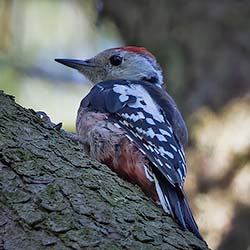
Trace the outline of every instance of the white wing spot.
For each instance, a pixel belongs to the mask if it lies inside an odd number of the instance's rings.
[[[168,135],[166,136],[171,137],[171,134],[167,131],[163,129],[159,129],[160,133],[164,135]]]
[[[135,122],[139,120],[141,118],[139,116],[133,113],[132,113],[129,118]]]
[[[137,127],[136,128],[137,132],[142,134],[146,134],[146,131],[141,128]]]
[[[154,150],[158,155],[160,153],[158,149],[155,147],[154,146]]]
[[[132,143],[133,141],[133,140],[127,133],[126,136]]]
[[[156,134],[156,138],[157,137],[159,141],[163,141],[167,142],[166,138],[164,136],[160,134]]]
[[[122,113],[121,116],[126,119],[130,118],[130,116],[126,113]]]
[[[134,121],[135,122],[139,120],[140,119],[145,119],[145,117],[143,113],[141,112],[136,113],[138,114],[133,113],[129,115],[128,113],[123,113],[120,115],[126,119],[129,119]]]
[[[152,128],[150,128],[146,131],[146,135],[152,138],[154,138],[155,134],[156,135]]]
[[[137,115],[138,115],[140,119],[145,119],[145,117],[143,113],[142,112],[138,112]]]
[[[145,151],[141,148],[138,148],[140,152],[144,155],[146,155]]]
[[[171,183],[174,183],[172,178],[167,174],[167,176]]]
[[[132,130],[129,131],[133,134],[133,135],[141,140],[143,137],[137,133]]]
[[[174,145],[170,144],[170,145],[173,149],[173,150],[177,152],[177,149]]]
[[[184,171],[184,175],[185,177],[187,173],[186,169],[186,166],[183,162],[182,165]]]
[[[141,128],[137,127],[136,128],[137,132],[145,135],[151,138],[155,138],[153,137],[156,136],[156,135],[152,128],[148,128],[148,130],[146,131]]]
[[[115,123],[114,124],[117,128],[121,128],[121,126],[119,124]]]
[[[156,125],[153,119],[151,118],[146,118],[146,122],[151,125]]]
[[[122,102],[124,102],[128,100],[130,98],[126,95],[123,95],[123,94],[119,96],[119,100]]]
[[[165,212],[169,214],[170,212],[171,214],[171,209],[170,211],[171,207],[170,206],[167,198],[163,193],[160,186],[158,181],[155,175],[153,175],[154,180],[157,193],[161,204]]]
[[[122,123],[127,126],[129,126],[129,123],[125,120],[123,120]]]
[[[171,152],[167,151],[166,152],[167,156],[172,159],[174,159],[174,156]]]
[[[177,171],[179,175],[181,178],[182,179],[183,179],[183,175],[180,169],[178,167]]]
[[[161,160],[157,158],[156,160],[162,167],[163,165],[163,164]]]
[[[154,181],[153,174],[150,169],[146,166],[144,164],[144,171],[147,178],[149,180],[152,182]]]
[[[170,128],[171,133],[173,133],[173,130],[171,126],[168,126],[169,130]]]
[[[167,163],[165,163],[165,167],[166,166],[170,169],[172,169],[172,167]]]
[[[144,87],[138,84],[122,85],[114,84],[113,91],[123,96],[125,95],[126,96],[130,95],[135,97],[136,99],[135,103],[132,103],[128,104],[129,107],[137,109],[137,108],[141,108],[146,112],[152,115],[154,119],[160,122],[165,122],[163,115],[161,114],[158,106]],[[146,105],[142,105],[141,101],[143,101]],[[122,99],[124,98],[126,97],[122,97]]]
[[[184,156],[181,151],[182,150],[178,150],[179,155],[180,155],[183,162],[185,162],[185,160]]]
[[[162,155],[167,155],[169,158],[174,159],[174,155],[170,152],[165,150],[161,145],[159,148],[160,153],[164,154]]]
[[[152,146],[150,145],[148,145],[149,150],[152,152],[154,152],[154,150]]]

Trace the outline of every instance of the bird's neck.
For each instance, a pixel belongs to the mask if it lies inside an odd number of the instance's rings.
[[[163,84],[163,79],[161,74],[160,77],[157,75],[152,75],[154,76],[150,76],[146,77],[147,76],[142,77],[142,78],[141,80],[151,83],[161,88]]]

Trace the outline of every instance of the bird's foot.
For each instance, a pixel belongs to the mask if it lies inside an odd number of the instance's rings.
[[[74,141],[83,145],[85,149],[86,145],[86,141],[81,137],[73,133],[68,132],[62,129],[62,122],[60,122],[56,124],[52,122],[50,118],[46,113],[42,111],[35,112],[40,118],[41,119],[47,123],[51,128],[57,130],[55,131],[60,131],[64,136]]]
[[[50,127],[58,131],[60,131],[62,127],[62,122],[60,122],[56,124],[52,122],[50,118],[46,113],[42,111],[39,111],[35,113],[41,118],[39,119],[41,119],[47,123]]]

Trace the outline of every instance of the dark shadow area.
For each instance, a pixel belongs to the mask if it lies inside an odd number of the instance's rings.
[[[232,226],[230,231],[226,234],[225,235],[223,240],[218,248],[220,250],[245,250],[249,249],[250,245],[250,206],[247,206],[239,203],[235,209],[235,213],[234,217],[232,221]]]

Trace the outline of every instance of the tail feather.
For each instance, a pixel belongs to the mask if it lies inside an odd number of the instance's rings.
[[[157,193],[159,197],[160,202],[163,208],[166,213],[171,213],[172,217],[176,219],[184,230],[188,230],[192,232],[200,239],[204,241],[200,233],[197,225],[195,221],[190,208],[188,204],[184,194],[180,187],[177,186],[175,187],[165,179],[165,177],[159,172],[155,172],[154,179]]]

